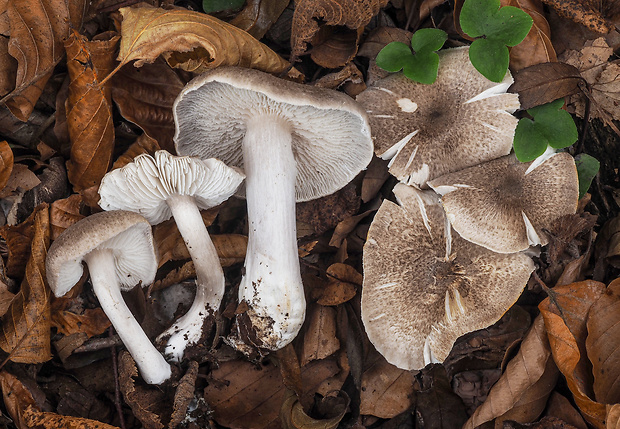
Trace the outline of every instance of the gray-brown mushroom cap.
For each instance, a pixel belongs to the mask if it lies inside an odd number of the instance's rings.
[[[63,232],[50,246],[46,260],[46,273],[50,287],[56,296],[63,296],[79,281],[83,273],[83,266],[82,262],[85,255],[95,249],[109,249],[113,251],[115,262],[114,272],[123,290],[129,290],[139,283],[150,284],[155,278],[157,267],[157,261],[152,239],[151,226],[145,218],[138,214],[126,211],[111,211],[93,214],[72,225]]]
[[[430,360],[428,354],[440,362],[446,358],[455,340],[463,334],[487,327],[497,321],[517,300],[534,268],[533,261],[523,254],[498,254],[464,240],[455,234],[446,234],[446,217],[435,193],[423,192],[399,183],[394,190],[400,205],[384,200],[371,225],[363,256],[364,276],[361,303],[362,319],[369,339],[386,360],[400,368],[411,370],[423,368]]]
[[[519,162],[513,154],[437,178],[429,182],[430,186],[442,196],[441,200],[453,228],[465,239],[496,252],[511,253],[527,249],[530,245],[547,244],[549,240],[544,230],[549,230],[556,219],[562,216],[575,213],[578,201],[578,181],[576,167],[572,156],[567,153],[556,153],[539,164]]]
[[[440,57],[438,77],[433,85],[425,85],[411,81],[401,73],[395,73],[376,82],[357,97],[368,113],[376,155],[389,161],[390,173],[401,181],[418,186],[424,186],[427,180],[489,160],[506,155],[510,152],[517,120],[511,113],[519,108],[518,95],[505,93],[513,80],[508,72],[501,83],[490,82],[472,66],[468,56],[468,47],[442,50],[438,53]]]
[[[296,192],[297,201],[306,201],[333,193],[351,181],[372,159],[372,144],[366,113],[353,99],[340,92],[287,81],[256,70],[233,67],[220,67],[197,77],[188,84],[174,103],[173,112],[176,124],[175,141],[177,152],[182,155],[198,156],[203,159],[215,157],[232,166],[244,168],[241,146],[246,130],[247,122],[260,115],[276,116],[287,123],[292,135],[292,147],[297,165]]]

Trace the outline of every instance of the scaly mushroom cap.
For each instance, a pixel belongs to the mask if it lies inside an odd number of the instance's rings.
[[[80,279],[83,273],[82,261],[85,255],[96,249],[109,249],[113,251],[115,262],[114,272],[123,290],[129,290],[139,283],[150,284],[155,278],[157,267],[157,259],[153,245],[151,227],[147,220],[139,214],[126,211],[112,211],[93,214],[72,225],[64,231],[50,246],[46,260],[46,273],[50,287],[57,297],[64,296]]]
[[[437,178],[428,183],[441,196],[441,202],[454,229],[465,239],[499,253],[513,253],[527,249],[530,245],[547,244],[549,239],[544,231],[551,228],[553,221],[562,216],[575,213],[578,201],[578,180],[576,167],[572,156],[567,153],[556,153],[539,164],[535,161],[528,163],[520,163],[513,154]]]
[[[217,206],[234,194],[245,176],[217,159],[201,160],[197,158],[176,156],[161,150],[155,153],[155,157],[145,154],[139,155],[130,163],[105,175],[99,188],[100,200],[99,205],[105,210],[127,210],[139,213],[154,225],[169,219],[173,215],[165,199],[173,195],[185,195],[193,197],[199,209],[207,209]]]
[[[441,362],[446,358],[457,338],[463,334],[487,327],[497,321],[517,300],[534,268],[532,260],[523,254],[497,254],[446,232],[446,217],[436,195],[429,191],[420,191],[404,184],[399,184],[393,189],[400,205],[384,200],[371,225],[363,254],[364,277],[361,304],[362,319],[369,339],[386,360],[400,368],[411,370],[422,368],[431,361],[430,356]]]
[[[197,77],[188,84],[174,103],[173,111],[176,125],[175,141],[178,154],[197,156],[203,159],[214,157],[220,159],[229,165],[243,168],[241,143],[245,134],[247,121],[260,114],[272,115],[286,122],[292,134],[292,150],[297,163],[296,194],[297,201],[305,201],[331,194],[350,182],[372,159],[372,144],[366,113],[354,100],[342,93],[335,91],[287,81],[256,70],[233,67],[220,67]]]
[[[436,177],[506,155],[510,152],[517,121],[511,114],[519,108],[518,95],[505,93],[513,81],[509,72],[501,83],[495,83],[485,78],[472,66],[468,56],[468,47],[442,50],[438,53],[440,57],[438,77],[433,85],[424,85],[410,80],[401,73],[396,73],[376,82],[356,98],[368,112],[376,154],[385,160],[390,159],[389,171],[401,181],[419,186]]]

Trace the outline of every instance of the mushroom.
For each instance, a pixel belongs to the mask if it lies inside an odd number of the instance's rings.
[[[198,209],[207,209],[219,205],[234,193],[244,179],[243,174],[215,159],[202,160],[195,158],[174,156],[165,151],[157,151],[154,157],[142,153],[130,163],[105,175],[99,188],[100,200],[99,205],[105,210],[127,210],[142,214],[153,226],[173,216],[195,266],[197,281],[196,296],[190,310],[158,338],[168,338],[164,354],[174,361],[180,361],[187,346],[197,343],[201,338],[204,321],[218,310],[225,290],[225,277],[215,248]]]
[[[407,78],[400,72],[379,80],[357,96],[357,101],[364,106],[368,114],[377,156],[389,161],[389,172],[403,182],[423,188],[426,182],[436,177],[506,155],[510,152],[518,120],[511,114],[519,108],[518,94],[505,93],[513,81],[509,72],[500,84],[488,80],[473,67],[468,56],[468,46],[439,51],[439,70],[436,82],[431,85],[417,83]]]
[[[430,362],[443,362],[458,337],[466,333],[487,327],[499,320],[518,298],[534,269],[533,261],[522,253],[508,254],[495,253],[452,234],[437,195],[431,191],[421,191],[399,182],[393,190],[399,204],[384,200],[371,225],[363,253],[364,276],[361,303],[361,316],[369,339],[387,361],[400,368],[410,370],[420,369]]]
[[[198,156],[202,158],[217,157],[227,163],[244,169],[246,176],[246,193],[249,227],[248,246],[244,274],[239,289],[239,301],[248,305],[248,311],[237,321],[249,319],[251,328],[248,334],[239,332],[243,340],[267,349],[276,350],[285,346],[297,335],[305,316],[305,299],[300,273],[296,236],[295,202],[309,200],[333,193],[348,183],[370,162],[372,155],[372,142],[365,112],[354,100],[339,92],[286,81],[256,70],[222,66],[192,80],[179,95],[173,106],[176,129],[174,138],[178,154]]]
[[[544,230],[549,230],[556,219],[562,216],[575,213],[578,201],[579,189],[576,166],[572,156],[567,153],[554,153],[540,162],[536,160],[529,163],[520,163],[513,154],[456,172],[445,175],[428,182],[429,186],[442,196],[441,201],[453,228],[465,239],[499,253],[513,253],[527,249],[531,245],[546,245],[549,240]]]
[[[150,384],[161,384],[171,376],[170,366],[152,344],[130,311],[123,299],[121,292],[130,290],[139,283],[150,284],[154,280],[157,268],[157,261],[152,239],[151,227],[147,220],[135,213],[123,211],[113,211],[94,214],[83,219],[67,228],[50,246],[46,261],[46,274],[51,289],[57,297],[65,296],[80,279],[83,273],[83,261],[88,267],[92,286],[102,308],[135,361],[140,372],[145,381]]]

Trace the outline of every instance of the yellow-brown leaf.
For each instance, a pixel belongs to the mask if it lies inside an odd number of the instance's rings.
[[[71,143],[71,157],[68,163],[68,177],[77,192],[93,186],[98,186],[103,176],[108,171],[111,161],[114,144],[114,129],[112,119],[111,101],[107,99],[103,89],[98,86],[99,79],[98,72],[94,67],[91,56],[91,51],[104,43],[104,49],[109,49],[108,44],[104,42],[89,42],[86,38],[74,31],[65,46],[67,51],[67,63],[70,79],[69,94],[67,102],[67,122]]]
[[[31,406],[24,411],[23,418],[28,427],[44,427],[47,429],[119,429],[118,427],[103,423],[99,421],[90,419],[70,416],[65,416],[50,412],[44,412],[37,410]]]
[[[0,143],[0,190],[2,190],[6,185],[13,169],[13,153],[9,145],[5,140]]]
[[[34,234],[32,240],[30,256],[26,265],[25,276],[19,292],[11,304],[8,311],[3,317],[0,332],[0,347],[9,354],[10,360],[21,363],[38,363],[48,361],[51,357],[50,334],[50,290],[45,278],[45,260],[50,241],[50,235],[49,214],[47,205],[40,205],[34,215]]]
[[[31,406],[35,405],[35,399],[31,393],[17,377],[4,370],[0,372],[0,385],[4,401],[4,405],[8,413],[19,428],[28,428],[25,422],[24,410]]]
[[[136,59],[135,67],[139,67],[145,63],[151,63],[162,54],[172,67],[178,67],[188,71],[200,73],[212,68],[227,65],[258,69],[270,73],[278,73],[283,71],[290,65],[276,53],[244,31],[232,25],[205,14],[184,10],[166,10],[158,8],[142,7],[140,8],[120,8],[123,19],[121,28],[122,38],[118,59],[122,66]]]
[[[276,21],[289,4],[291,0],[248,0],[244,7],[230,23],[235,26],[249,33],[258,40],[262,39],[265,34]]]
[[[73,1],[63,0],[42,0],[36,2],[9,0],[7,10],[11,36],[8,45],[8,53],[17,60],[15,89],[0,101],[7,101],[7,105],[13,114],[22,121],[27,120],[55,66],[64,56],[63,41],[68,37],[70,28],[80,28],[87,2],[80,0]]]
[[[67,228],[85,217],[80,212],[84,205],[82,196],[78,194],[74,194],[67,198],[54,201],[50,207],[50,214],[51,236],[52,240],[54,240]]]

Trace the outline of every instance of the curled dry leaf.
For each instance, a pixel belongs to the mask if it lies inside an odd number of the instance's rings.
[[[265,34],[278,19],[290,2],[290,0],[248,0],[242,10],[229,23],[247,32],[258,40],[262,39]]]
[[[101,308],[85,309],[80,315],[70,309],[72,299],[56,298],[51,305],[51,326],[56,327],[59,332],[67,336],[79,333],[85,333],[88,338],[102,334],[108,329],[111,324],[106,315]]]
[[[605,406],[591,399],[593,395],[592,386],[592,375],[585,348],[587,332],[586,327],[586,319],[592,305],[603,293],[605,288],[604,284],[593,281],[586,281],[563,286],[552,288],[550,297],[541,302],[539,308],[544,319],[552,354],[558,368],[564,376],[571,391],[576,404],[584,417],[593,426],[600,429],[605,428]]]
[[[598,9],[591,7],[589,3],[581,0],[543,0],[543,2],[557,11],[559,15],[572,20],[575,22],[580,24],[597,33],[609,33],[614,27],[613,23],[605,19]],[[590,4],[596,4],[594,1]]]
[[[74,194],[67,198],[54,201],[50,207],[51,240],[55,240],[66,228],[86,217],[80,213],[84,205],[82,196],[78,194]]]
[[[620,429],[620,404],[616,404],[612,405],[607,405],[606,408],[607,416],[606,425],[606,429]]]
[[[381,418],[389,419],[409,409],[414,404],[414,384],[415,378],[412,372],[400,369],[390,364],[374,349],[365,363],[365,368],[361,378],[360,413],[364,415],[369,414]]]
[[[24,261],[28,259],[31,249],[31,244],[34,233],[34,223],[35,217],[31,216],[25,221],[15,226],[7,225],[0,227],[0,237],[5,241],[8,255],[5,266],[6,273],[9,277],[21,279],[24,275],[25,269]]]
[[[22,363],[40,363],[51,359],[50,334],[50,302],[51,292],[47,284],[45,274],[45,260],[50,242],[50,235],[49,214],[47,205],[41,205],[33,214],[33,233],[29,257],[26,264],[24,278],[21,284],[21,288],[3,318],[0,328],[0,347],[9,354],[10,361]]]
[[[13,169],[13,153],[9,145],[5,140],[0,143],[0,190],[2,190],[6,185]]]
[[[289,63],[265,45],[259,42],[246,32],[232,25],[205,14],[186,10],[166,10],[158,8],[140,7],[140,8],[120,8],[123,19],[121,29],[122,38],[118,58],[121,66],[136,59],[135,67],[139,67],[145,63],[151,63],[162,54],[170,66],[197,73],[201,73],[209,69],[227,65],[258,69],[270,73],[279,73],[288,68]]]
[[[508,364],[504,373],[490,391],[487,400],[474,413],[462,429],[472,429],[486,422],[495,421],[496,427],[501,427],[501,423],[505,418],[514,419],[518,418],[522,423],[531,422],[541,413],[545,406],[547,398],[554,386],[554,381],[549,386],[549,378],[553,379],[557,373],[552,357],[543,318],[539,316],[534,322],[530,330],[524,339],[517,354]],[[514,411],[516,407],[520,408]]]
[[[174,122],[172,108],[175,99],[185,84],[171,67],[163,61],[157,61],[152,64],[146,64],[139,69],[133,67],[121,69],[113,78],[110,83],[112,90],[112,95],[123,117],[139,126],[144,131],[146,136],[157,140],[160,147],[175,154],[173,138],[174,132]]]
[[[75,190],[79,191],[94,186],[98,186],[102,178],[108,170],[110,165],[114,146],[114,128],[112,118],[111,100],[106,95],[98,83],[101,79],[93,65],[91,51],[99,48],[103,42],[91,42],[73,30],[71,36],[65,45],[67,53],[67,65],[70,78],[69,94],[66,106],[68,131],[71,139],[71,156],[68,165],[68,177]],[[107,49],[106,43],[103,49]]]
[[[291,45],[291,61],[293,62],[306,50],[306,46],[320,30],[318,19],[323,23],[323,27],[332,26],[342,26],[352,30],[357,30],[367,25],[373,17],[378,13],[380,8],[387,4],[387,0],[311,0],[298,0],[296,4],[292,22]],[[357,50],[357,39],[353,50],[348,56],[353,57]],[[345,60],[340,66],[349,61]]]
[[[114,163],[112,169],[120,168],[132,162],[134,158],[141,154],[146,153],[154,157],[155,152],[161,149],[161,148],[157,141],[145,134],[141,134],[136,140]]]
[[[588,335],[586,339],[587,354],[592,364],[592,370],[594,377],[593,387],[596,401],[606,404],[620,403],[620,278],[609,285],[603,294],[592,306],[588,315],[587,322]]]
[[[542,2],[539,0],[505,0],[501,2],[502,6],[514,6],[528,13],[533,18],[533,25],[529,32],[523,41],[510,50],[510,65],[513,72],[536,64],[557,61],[555,50],[551,42],[550,35],[550,28],[544,13]]]
[[[171,420],[168,425],[169,429],[174,429],[180,424],[186,416],[190,403],[195,397],[194,393],[199,367],[198,363],[195,361],[190,361],[187,371],[179,381],[174,397],[174,410],[171,417]]]
[[[329,404],[324,404],[323,408],[327,408],[329,415],[322,419],[317,419],[310,416],[305,412],[303,407],[294,392],[288,390],[280,411],[280,420],[284,429],[310,429],[314,428],[329,429],[333,429],[337,428],[348,409],[349,401],[348,397],[344,398],[336,397],[328,397],[323,399]]]
[[[43,412],[35,409],[34,407],[30,406],[23,412],[23,418],[28,428],[43,427],[47,429],[120,429],[116,426],[113,426],[99,421],[90,419],[70,416],[65,416],[50,412]]]
[[[328,282],[317,301],[318,304],[328,306],[339,305],[353,298],[362,284],[363,276],[349,265],[341,263],[336,263],[327,268],[327,272]]]
[[[32,406],[36,406],[35,400],[32,394],[20,380],[15,376],[4,370],[0,372],[0,387],[2,391],[4,405],[9,415],[18,426],[20,428],[26,428],[31,427],[26,424],[25,420],[24,411]]]
[[[22,121],[27,121],[41,93],[55,66],[64,56],[63,42],[69,35],[70,28],[80,28],[87,4],[84,0],[71,1],[63,0],[43,0],[35,3],[13,1],[7,2],[7,18],[9,22],[10,36],[8,43],[8,52],[17,62],[16,79],[14,89],[0,101],[5,102],[13,114]]]

